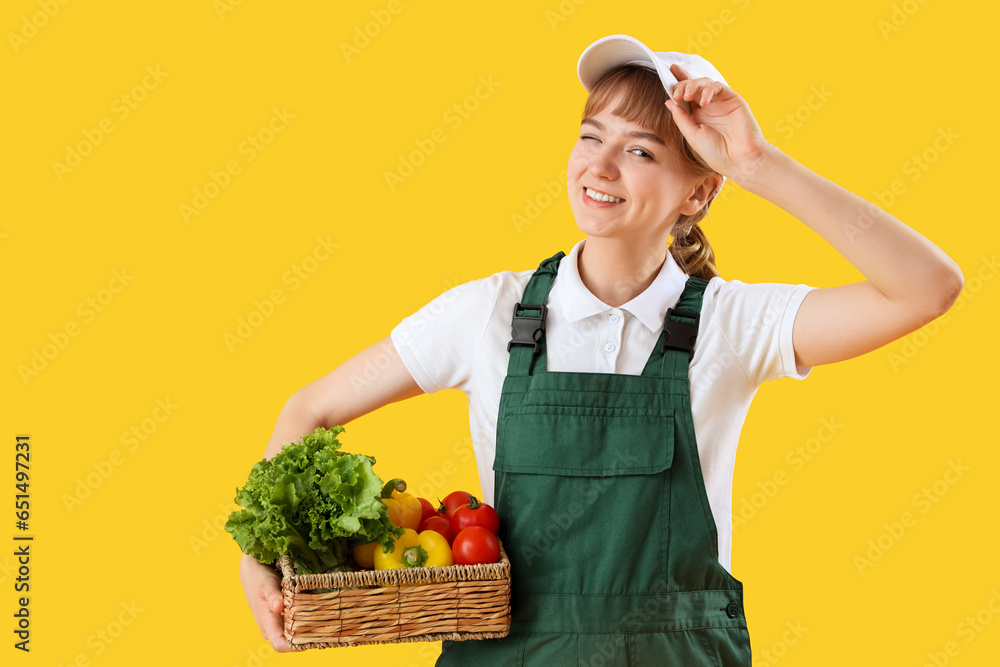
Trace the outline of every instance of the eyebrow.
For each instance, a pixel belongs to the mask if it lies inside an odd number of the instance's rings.
[[[625,136],[634,138],[645,139],[663,146],[667,146],[661,138],[654,134],[646,132],[634,131],[625,132]],[[606,131],[606,127],[598,121],[592,118],[584,118],[580,125],[588,124],[592,125],[601,131]]]

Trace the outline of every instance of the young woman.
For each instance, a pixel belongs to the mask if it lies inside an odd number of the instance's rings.
[[[402,322],[387,337],[294,394],[282,410],[264,457],[320,425],[342,424],[390,402],[445,388],[459,388],[468,394],[473,438],[484,496],[501,513],[502,538],[512,563],[512,626],[508,638],[444,643],[439,665],[559,665],[608,664],[749,665],[751,656],[741,583],[729,573],[732,474],[740,429],[759,384],[782,377],[805,378],[813,366],[854,358],[910,333],[947,311],[965,284],[958,265],[930,241],[889,214],[803,166],[766,141],[747,104],[703,57],[651,50],[631,37],[615,34],[593,43],[581,56],[577,71],[588,92],[579,139],[569,155],[567,182],[570,206],[584,239],[531,270],[500,273],[453,288]],[[699,224],[727,177],[784,209],[822,236],[866,277],[866,281],[823,289],[802,285],[725,281],[717,273],[713,251]],[[282,635],[279,579],[273,569],[243,555],[239,571],[247,598],[261,631],[278,650],[289,650]],[[359,390],[350,380],[371,362],[386,370]]]

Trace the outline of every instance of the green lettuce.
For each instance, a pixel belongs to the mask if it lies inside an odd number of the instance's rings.
[[[244,509],[231,513],[225,525],[243,552],[269,565],[286,552],[293,560],[297,573],[321,573],[342,569],[351,563],[351,547],[376,541],[385,549],[404,532],[390,522],[385,504],[380,499],[383,483],[372,469],[374,457],[337,451],[342,444],[335,437],[345,430],[340,425],[327,429],[321,427],[302,437],[300,442],[286,445],[272,459],[263,459],[253,465],[245,486],[238,490],[234,501]]]

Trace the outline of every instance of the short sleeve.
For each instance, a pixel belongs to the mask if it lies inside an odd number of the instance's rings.
[[[391,332],[390,337],[404,364],[419,387],[427,394],[448,388],[467,389],[478,347],[482,340],[499,295],[499,281],[486,278],[465,283],[449,289],[403,320]]]
[[[792,335],[794,321],[800,305],[808,292],[817,288],[802,284],[762,283],[746,283],[737,280],[727,281],[715,278],[710,286],[714,300],[713,320],[721,329],[737,356],[751,382],[757,385],[767,381],[787,377],[803,381],[810,373],[813,367],[796,367]]]

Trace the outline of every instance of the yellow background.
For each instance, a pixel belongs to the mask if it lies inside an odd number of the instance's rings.
[[[995,664],[1000,638],[1000,576],[996,569],[996,318],[1000,280],[993,280],[998,243],[994,197],[996,7],[993,3],[900,1],[820,3],[745,0],[690,3],[582,1],[483,3],[384,2],[171,2],[9,0],[2,11],[3,166],[0,253],[4,331],[0,355],[3,452],[0,605],[4,664],[276,665],[249,612],[237,577],[238,548],[221,526],[253,462],[261,457],[280,407],[294,391],[331,370],[450,286],[502,270],[524,270],[580,239],[564,194],[548,203],[542,195],[565,167],[586,95],[574,71],[582,48],[606,34],[629,33],[658,50],[697,51],[711,60],[748,102],[768,139],[803,164],[893,213],[942,247],[964,269],[967,289],[947,317],[865,356],[761,387],[743,430],[734,485],[734,514],[749,506],[734,535],[733,572],[743,583],[755,664],[843,665]],[[864,279],[832,246],[781,209],[728,183],[705,226],[725,278],[831,286]],[[434,495],[478,486],[464,396],[454,390],[397,404],[353,422],[341,438],[346,450],[374,454],[382,477],[402,475]],[[14,650],[14,438],[31,435],[31,653]],[[439,643],[308,651],[282,662],[433,665]],[[384,178],[436,131],[445,137],[395,189]],[[276,289],[284,300],[238,345],[225,339]],[[181,213],[233,161],[238,170],[196,216]],[[872,540],[886,547],[870,567],[858,570]],[[326,261],[309,262],[322,238],[337,246]],[[897,538],[890,529],[906,511],[916,518]],[[447,112],[456,104],[474,108],[458,124]],[[949,462],[960,462],[968,471],[945,483]],[[268,136],[275,109],[292,117]],[[250,160],[248,136],[269,140]],[[795,463],[795,448],[812,446],[811,460]],[[315,269],[297,285],[291,277],[296,266]],[[913,498],[937,483],[934,503]],[[79,146],[77,167],[59,169]],[[134,427],[146,438],[121,440]],[[877,198],[897,184],[894,201]]]

